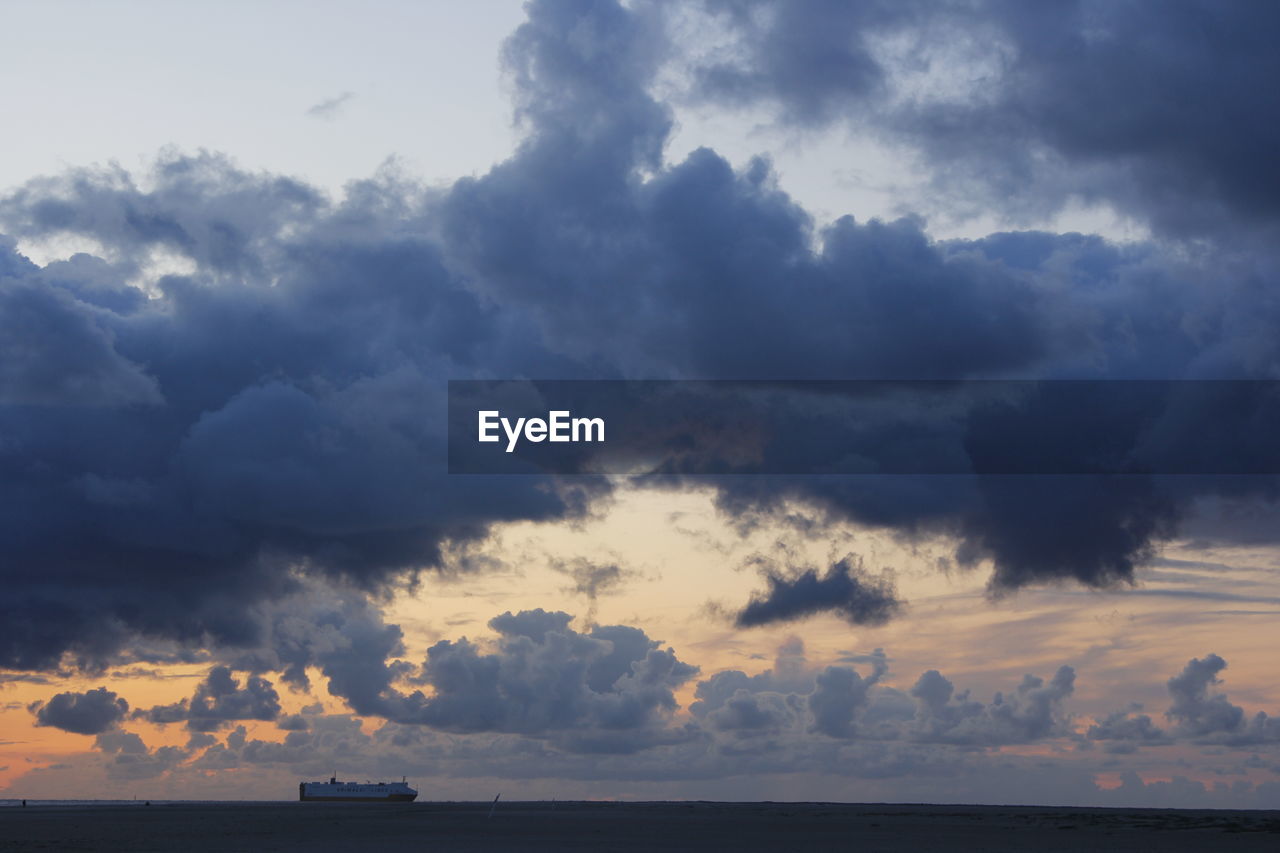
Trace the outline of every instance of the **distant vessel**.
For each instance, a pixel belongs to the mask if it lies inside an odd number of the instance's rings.
[[[374,783],[370,782],[360,783],[338,781],[334,775],[328,782],[303,782],[299,784],[299,801],[318,801],[399,802],[411,802],[416,799],[418,792],[409,786],[405,781],[389,783],[383,782]]]

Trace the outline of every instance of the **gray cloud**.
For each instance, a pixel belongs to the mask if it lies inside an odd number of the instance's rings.
[[[119,755],[117,754],[140,755],[148,753],[148,748],[140,736],[135,733],[119,730],[109,730],[99,734],[95,739],[95,748],[107,754]]]
[[[1107,742],[1105,748],[1109,753],[1124,754],[1136,750],[1139,746],[1154,745],[1165,745],[1173,743],[1173,739],[1157,726],[1153,722],[1149,715],[1141,713],[1142,705],[1137,705],[1127,710],[1111,713],[1087,729],[1086,737],[1091,740]]]
[[[278,723],[285,732],[283,743],[249,737],[244,725],[213,735],[195,732],[186,747],[149,748],[138,734],[107,727],[94,742],[107,778],[124,781],[252,766],[259,772],[325,778],[334,768],[357,762],[371,773],[414,774],[461,780],[498,777],[523,780],[658,783],[691,793],[730,778],[789,779],[816,773],[827,786],[868,779],[900,798],[961,797],[941,785],[963,780],[965,801],[1020,795],[1023,800],[1104,804],[1261,804],[1275,792],[1247,783],[1227,793],[1198,783],[1168,789],[1129,774],[1130,755],[1140,747],[1171,743],[1212,745],[1225,761],[1263,766],[1254,755],[1269,736],[1267,718],[1220,713],[1230,702],[1209,690],[1224,666],[1214,655],[1194,660],[1170,683],[1176,724],[1163,731],[1135,706],[1103,718],[1083,732],[1069,711],[1076,673],[1064,666],[1049,681],[1027,674],[1014,688],[983,703],[934,669],[921,674],[908,694],[888,683],[888,656],[882,651],[859,656],[859,668],[809,665],[799,638],[784,641],[771,668],[750,676],[735,669],[716,673],[697,683],[689,721],[674,716],[673,689],[693,677],[693,669],[635,628],[601,626],[588,633],[574,632],[568,614],[538,610],[502,614],[490,622],[499,639],[488,649],[464,640],[442,641],[421,672],[400,674],[397,685],[419,680],[431,687],[432,696],[391,692],[380,699],[403,714],[369,733],[359,718],[310,706]],[[1087,751],[1046,775],[1043,755],[1024,759],[999,747],[1026,744],[1085,744],[1088,740],[1106,745],[1105,754],[1092,759]],[[1121,794],[1096,788],[1094,774],[1119,768],[1126,780]],[[201,693],[229,697],[223,675],[212,675]],[[1081,774],[1066,788],[1037,788],[1035,780]]]
[[[129,706],[126,700],[103,686],[83,693],[68,692],[58,693],[45,702],[35,702],[29,708],[36,718],[36,725],[54,727],[70,732],[89,735],[100,734],[116,728],[128,713]]]
[[[867,706],[869,689],[879,680],[885,670],[878,667],[871,677],[864,679],[855,671],[849,668],[831,666],[816,677],[815,688],[808,698],[808,706],[812,715],[814,730],[835,738],[847,738],[855,735],[854,718]]]
[[[6,348],[0,402],[0,542],[6,557],[0,601],[0,665],[26,670],[107,667],[137,643],[211,649],[248,672],[281,671],[295,685],[314,664],[355,711],[404,718],[445,714],[445,700],[404,697],[391,687],[413,667],[398,659],[402,632],[362,599],[444,562],[443,554],[507,521],[555,522],[583,516],[611,487],[597,478],[450,478],[444,474],[443,378],[510,376],[811,378],[1028,376],[1225,378],[1267,375],[1278,355],[1271,252],[1210,240],[1192,254],[1156,241],[1120,246],[1087,235],[1023,233],[941,243],[930,239],[921,219],[818,222],[785,193],[763,158],[737,168],[708,148],[663,165],[674,119],[653,84],[672,54],[656,7],[536,2],[503,51],[524,136],[512,156],[485,174],[430,193],[388,172],[353,184],[340,204],[295,179],[245,172],[220,155],[168,156],[141,178],[114,167],[33,179],[0,202],[0,227],[17,240],[76,237],[102,249],[41,267],[20,256],[12,239],[0,246],[0,347]],[[993,126],[1010,145],[1096,170],[1107,197],[1181,233],[1170,215],[1194,195],[1256,224],[1271,222],[1270,168],[1243,139],[1269,140],[1274,110],[1260,101],[1236,143],[1163,97],[1149,104],[1139,81],[1162,78],[1164,48],[1118,49],[1145,22],[1198,58],[1220,56],[1240,36],[1239,63],[1196,62],[1207,84],[1185,90],[1210,111],[1252,105],[1265,86],[1246,86],[1274,63],[1233,7],[1206,11],[1207,31],[1190,26],[1189,6],[1156,15],[1140,2],[1100,12],[1099,39],[1082,30],[1075,5],[1023,13],[1005,5],[830,7],[825,18],[731,16],[752,60],[705,76],[705,95],[741,103],[801,94],[826,56],[838,70],[793,113],[816,122],[837,114],[844,85],[860,104],[882,99],[893,78],[867,40],[952,16],[999,32],[1021,58],[1015,76],[938,127],[931,163],[990,163],[1021,186],[1023,160],[970,129]],[[733,519],[780,522],[789,503],[905,535],[952,535],[962,563],[991,562],[994,591],[1066,579],[1101,588],[1131,583],[1134,569],[1204,498],[1239,500],[1275,513],[1274,478],[1094,479],[864,477],[699,479]],[[893,598],[848,570],[780,578],[771,618],[832,609],[856,620],[891,616]],[[608,705],[658,715],[671,686],[641,686],[637,669],[626,691],[595,678],[585,692],[489,722],[501,729],[570,718],[579,704],[602,733]],[[903,450],[904,434],[930,455],[970,445],[1019,453],[1036,439],[993,418],[967,432],[879,422],[868,454]],[[1092,98],[1108,116],[1137,104],[1168,147],[1155,151],[1131,120],[1106,124],[1103,139],[1082,138],[1078,114],[1096,117]],[[1228,406],[1175,399],[1152,434],[1190,435]],[[458,641],[438,650],[439,663],[482,674],[493,656]],[[1071,432],[1093,413],[1043,400],[1043,428]],[[949,116],[947,105],[917,104],[889,130],[909,134]],[[660,684],[680,667],[653,649],[629,661]],[[600,638],[556,632],[576,666]],[[823,446],[813,425],[780,455]],[[327,582],[346,590],[336,600],[298,604]],[[1068,100],[1049,112],[1035,105],[1047,86]],[[151,262],[170,258],[186,272],[156,277]],[[1090,75],[1103,68],[1120,75],[1104,92]],[[1031,730],[1030,687],[1015,725]],[[1056,204],[1040,173],[1026,185]],[[822,413],[810,400],[796,414]]]
[[[94,747],[108,757],[104,765],[107,778],[112,780],[131,781],[157,778],[172,770],[191,756],[193,749],[169,746],[150,749],[136,733],[120,731],[109,731],[98,735]]]
[[[764,595],[757,594],[736,614],[735,623],[741,627],[753,627],[780,621],[791,621],[826,612],[834,613],[852,624],[880,625],[886,622],[902,609],[890,577],[870,575],[850,556],[831,565],[820,578],[815,568],[804,569],[787,576],[782,574],[774,567],[766,567],[763,573],[769,588]]]
[[[433,688],[429,696],[417,691],[407,696],[387,691],[382,715],[396,722],[423,724],[448,731],[473,732],[511,732],[554,738],[565,750],[589,752],[629,752],[680,735],[664,727],[665,718],[677,708],[672,690],[693,677],[697,671],[639,631],[622,626],[600,627],[583,634],[569,629],[570,614],[537,610],[497,616],[488,625],[500,634],[496,652],[487,654],[469,640],[441,641],[429,648],[419,680]]]
[[[282,713],[278,695],[271,682],[257,675],[250,675],[242,688],[227,666],[215,666],[197,687],[192,697],[170,705],[156,706],[149,709],[135,711],[134,716],[154,723],[163,724],[184,721],[193,732],[206,732],[215,731],[232,721],[245,720],[273,721]]]
[[[1280,69],[1270,42],[1277,25],[1273,10],[1248,3],[1176,2],[1018,4],[1005,2],[824,4],[821,9],[765,0],[746,4],[705,3],[731,47],[692,69],[696,96],[710,102],[772,106],[786,124],[823,125],[837,122],[918,146],[935,173],[934,188],[958,204],[966,192],[987,208],[1030,215],[1059,209],[1071,199],[1109,202],[1167,232],[1182,235],[1222,234],[1242,223],[1276,224],[1277,173],[1268,156],[1280,132],[1280,113],[1262,91]]]
[[[996,693],[991,702],[986,704],[970,699],[968,690],[955,694],[953,684],[934,669],[924,672],[910,690],[917,702],[917,713],[910,727],[910,737],[923,742],[977,745],[1011,744],[1032,742],[1048,736],[1067,734],[1069,720],[1063,715],[1062,702],[1074,691],[1075,673],[1072,667],[1063,665],[1047,684],[1039,677],[1028,674],[1012,693]]]
[[[795,700],[794,696],[784,696],[774,693],[756,694],[744,689],[737,689],[720,707],[706,715],[706,723],[716,731],[755,735],[765,732],[775,734],[792,725],[798,714],[803,712],[803,705]]]
[[[550,564],[552,570],[567,575],[572,582],[572,586],[566,589],[566,592],[586,596],[588,603],[588,609],[583,618],[587,624],[594,624],[597,608],[598,598],[603,595],[617,592],[624,582],[637,574],[633,571],[626,568],[618,561],[608,562],[594,562],[581,557],[570,559],[553,559]]]
[[[305,113],[308,117],[331,120],[339,115],[347,103],[356,97],[355,92],[345,91],[338,95],[324,99],[309,107]]]
[[[690,704],[689,710],[696,717],[702,717],[724,706],[727,701],[740,692],[751,694],[761,693],[798,694],[808,692],[813,686],[813,674],[806,661],[803,640],[793,636],[784,642],[777,651],[773,667],[751,677],[739,670],[723,670],[698,683],[695,690],[695,701]]]
[[[1224,694],[1209,694],[1209,687],[1220,683],[1217,674],[1226,668],[1226,661],[1214,653],[1202,659],[1192,659],[1180,673],[1169,680],[1168,687],[1173,703],[1167,715],[1178,724],[1181,732],[1194,736],[1200,736],[1237,730],[1244,724],[1243,710],[1229,702]]]
[[[1280,719],[1261,711],[1251,718],[1247,718],[1242,708],[1230,702],[1225,693],[1211,693],[1210,688],[1221,683],[1218,674],[1227,667],[1226,661],[1215,653],[1190,660],[1179,674],[1169,679],[1168,690],[1173,701],[1165,716],[1176,725],[1175,733],[1196,741],[1240,745],[1280,741]]]
[[[29,406],[115,407],[136,404],[159,404],[163,400],[154,379],[114,350],[109,334],[95,316],[100,311],[59,290],[28,284],[0,288],[0,405]],[[13,249],[0,244],[0,251]]]

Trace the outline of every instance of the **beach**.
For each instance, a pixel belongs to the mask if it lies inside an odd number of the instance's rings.
[[[951,853],[978,851],[1158,850],[1162,851],[1275,850],[1280,840],[1280,811],[1242,811],[790,803],[733,803],[499,802],[490,817],[490,803],[340,804],[310,803],[138,803],[123,804],[33,805],[0,809],[0,851],[107,851],[548,850],[805,850],[915,851],[945,848]]]

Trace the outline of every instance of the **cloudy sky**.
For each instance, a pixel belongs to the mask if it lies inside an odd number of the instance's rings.
[[[89,4],[5,3],[0,96],[9,120],[0,196],[0,798],[290,798],[300,779],[409,777],[427,798],[798,799],[1280,808],[1280,694],[1274,662],[1280,601],[1280,499],[1272,437],[1280,416],[1275,396],[1243,403],[1229,380],[1280,380],[1280,109],[1269,84],[1280,77],[1280,8],[1257,2],[618,2]],[[852,447],[826,447],[816,426],[848,416],[847,401],[791,400],[795,434],[757,448],[778,475],[569,476],[449,474],[447,380],[526,379],[969,380],[1165,380],[1154,410],[1047,396],[1018,425],[966,409],[878,409]],[[1144,475],[999,475],[1051,441],[1109,454],[1119,433]],[[953,458],[959,448],[977,473],[795,476],[794,459],[832,453],[869,460]]]

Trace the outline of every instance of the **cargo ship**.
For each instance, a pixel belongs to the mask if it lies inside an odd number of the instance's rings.
[[[299,784],[299,801],[351,802],[411,802],[416,799],[418,792],[409,786],[405,781],[388,783],[384,782],[375,783],[369,782],[360,783],[338,781],[335,776],[326,782],[303,782]]]

